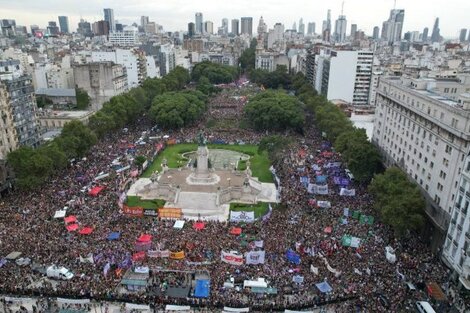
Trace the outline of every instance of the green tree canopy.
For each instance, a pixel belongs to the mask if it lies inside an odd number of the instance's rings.
[[[343,160],[347,163],[348,167],[359,182],[369,182],[372,178],[381,168],[381,158],[375,146],[370,142],[368,140],[365,130],[363,129],[354,128],[353,130],[341,133],[337,138],[335,142],[335,149],[342,154]]]
[[[244,113],[248,120],[255,129],[262,130],[281,130],[289,128],[299,130],[303,127],[305,120],[304,118],[302,105],[295,97],[287,95],[284,91],[273,91],[269,90],[259,94],[250,100],[244,107]]]
[[[420,230],[424,225],[425,220],[423,215],[425,202],[417,185],[409,181],[405,173],[395,167],[390,167],[382,174],[376,175],[369,186],[369,190],[375,198],[375,206],[382,218],[384,222],[392,227],[397,235],[401,236],[405,235],[408,230]]]
[[[182,92],[168,92],[154,98],[150,112],[150,114],[158,125],[164,128],[171,129],[178,128],[192,124],[199,119],[206,110],[206,96],[198,91],[186,91]]]
[[[202,77],[206,77],[210,83],[215,84],[228,83],[232,82],[237,78],[238,74],[238,70],[236,67],[224,65],[219,64],[208,61],[204,61],[196,64],[193,69],[191,74],[192,80],[198,82]]]
[[[80,88],[75,88],[76,93],[77,109],[82,110],[86,110],[89,106],[90,102],[90,98],[87,92],[84,90]]]

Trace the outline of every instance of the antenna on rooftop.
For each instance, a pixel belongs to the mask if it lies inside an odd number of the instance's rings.
[[[344,5],[344,1],[342,2],[341,15],[343,15]],[[396,1],[397,0],[395,0],[395,1]]]
[[[394,0],[394,5],[393,9],[395,10],[396,8],[396,4],[397,0]]]

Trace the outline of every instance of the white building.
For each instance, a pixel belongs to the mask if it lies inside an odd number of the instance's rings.
[[[383,154],[387,165],[395,164],[408,174],[422,189],[427,201],[426,212],[439,232],[435,234],[440,242],[448,226],[451,212],[458,195],[460,176],[464,166],[464,158],[468,155],[470,139],[470,102],[465,104],[454,101],[433,92],[429,91],[432,81],[422,79],[380,78],[376,99],[376,110],[373,137],[372,141],[379,147]]]
[[[470,290],[470,214],[469,210],[470,198],[470,154],[465,159],[463,169],[460,178],[455,203],[452,210],[451,219],[444,245],[442,256],[444,260],[453,270],[453,274],[459,277],[459,282],[465,289]],[[468,96],[470,102],[470,94]]]
[[[141,51],[134,49],[118,49],[110,51],[92,51],[92,62],[104,62],[109,61],[124,66],[126,69],[128,88],[133,88],[138,86],[142,84],[147,77],[147,61],[145,55]]]
[[[125,26],[122,32],[113,32],[109,34],[109,42],[114,45],[121,46],[133,47],[134,46],[138,43],[138,30],[136,27],[132,26]]]
[[[339,50],[337,51],[328,51],[319,55],[316,60],[316,65],[319,69],[315,71],[315,79],[314,86],[318,92],[327,96],[328,100],[336,99],[345,101],[354,105],[369,105],[369,95],[372,71],[373,55],[373,51],[353,51]]]

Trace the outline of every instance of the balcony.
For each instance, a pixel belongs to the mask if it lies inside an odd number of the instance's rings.
[[[457,226],[457,229],[461,232],[463,228],[462,227],[459,223]]]
[[[470,240],[470,233],[468,232],[465,233],[466,240]]]

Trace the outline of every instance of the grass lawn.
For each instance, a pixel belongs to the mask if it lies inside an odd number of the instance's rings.
[[[258,146],[254,145],[238,145],[216,144],[209,144],[208,149],[224,149],[244,153],[250,156],[251,168],[253,176],[258,178],[261,182],[273,183],[272,173],[268,170],[271,164],[265,150],[262,154],[258,154]],[[170,168],[177,168],[186,165],[187,160],[181,156],[184,153],[197,150],[197,144],[178,144],[176,145],[168,146],[159,154],[155,160],[146,170],[141,177],[150,177],[154,171],[161,171],[161,165],[163,158],[166,158]],[[242,170],[246,168],[246,162],[239,162],[239,169]]]
[[[141,200],[140,197],[136,196],[128,196],[127,199],[126,204],[130,207],[141,207],[149,209],[151,209],[163,207],[166,201],[164,200],[159,199],[151,200]]]
[[[237,211],[235,212],[242,211],[253,211],[254,209],[255,214],[255,218],[258,218],[264,215],[268,212],[269,208],[269,204],[264,202],[260,202],[256,204],[248,204],[234,203],[230,203],[230,211]]]

